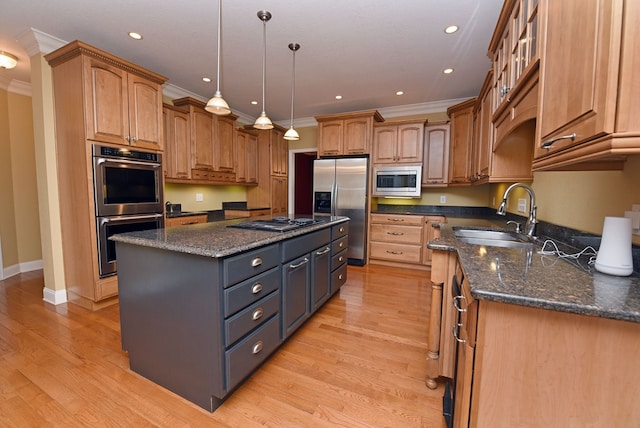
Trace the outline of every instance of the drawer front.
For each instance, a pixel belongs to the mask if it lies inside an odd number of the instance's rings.
[[[338,291],[341,286],[346,282],[347,278],[347,264],[344,264],[340,267],[331,273],[331,295]]]
[[[233,388],[257,367],[281,344],[279,332],[279,317],[276,316],[266,322],[259,328],[250,335],[225,352],[226,372],[226,388],[228,392]]]
[[[333,271],[347,262],[346,248],[344,250],[337,254],[332,257],[331,264],[331,271]]]
[[[407,263],[421,263],[421,246],[417,246],[401,244],[384,243],[376,242],[371,242],[371,247],[370,258]]]
[[[348,236],[344,236],[332,242],[332,254],[336,254],[348,248]]]
[[[349,223],[345,222],[334,226],[332,226],[332,240],[335,240],[339,238],[348,234],[348,227]]]
[[[389,242],[396,243],[419,245],[423,242],[423,226],[405,226],[397,225],[375,224],[371,224],[371,235],[370,237],[371,241]]]
[[[331,240],[331,229],[327,227],[327,228],[284,241],[282,248],[282,261],[286,262],[298,257],[303,254],[308,253],[318,248],[328,244]]]
[[[223,261],[223,279],[224,287],[230,286],[238,282],[254,276],[266,271],[280,264],[279,252],[277,243],[269,246],[261,248],[242,254],[228,258]]]
[[[241,309],[261,299],[279,288],[280,284],[280,268],[272,268],[272,269],[254,277],[248,279],[234,286],[224,290],[224,305],[225,317],[229,317]]]
[[[279,312],[280,308],[280,292],[275,292],[245,309],[225,321],[225,346],[230,346],[251,331],[269,319],[273,315]]]
[[[383,214],[371,214],[371,219],[372,223],[392,224],[403,225],[408,225],[421,226],[424,222],[423,216],[415,215],[405,215]]]

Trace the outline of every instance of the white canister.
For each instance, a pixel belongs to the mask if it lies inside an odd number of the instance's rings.
[[[632,248],[632,227],[630,218],[622,217],[605,217],[601,243],[596,259],[595,266],[596,270],[607,274],[619,276],[629,276],[633,271]]]

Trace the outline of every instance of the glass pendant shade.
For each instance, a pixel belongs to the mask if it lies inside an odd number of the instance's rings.
[[[204,109],[216,115],[227,115],[231,113],[228,103],[224,100],[220,91],[220,75],[221,53],[221,24],[222,4],[222,0],[219,0],[218,21],[217,50],[217,88],[213,98],[210,99]]]
[[[0,51],[0,68],[11,69],[15,67],[16,67],[18,60],[17,62],[17,57],[9,53],[2,51]]]
[[[292,127],[288,129],[284,135],[283,139],[289,140],[296,141],[300,139],[298,132]]]
[[[256,120],[253,126],[257,129],[266,130],[273,128],[273,124],[266,114],[265,109],[265,98],[266,66],[266,23],[270,20],[272,16],[270,12],[266,11],[259,11],[257,14],[258,18],[263,22],[263,53],[262,76],[262,111],[260,116]]]

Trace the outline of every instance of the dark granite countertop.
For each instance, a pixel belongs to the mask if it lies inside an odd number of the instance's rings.
[[[490,218],[480,219],[464,219],[448,218],[447,224],[441,225],[441,237],[429,243],[428,247],[435,250],[456,251],[463,270],[468,280],[472,295],[478,299],[520,305],[634,322],[640,322],[640,276],[636,274],[628,277],[618,277],[598,272],[588,264],[588,256],[574,260],[539,254],[546,237],[542,237],[535,248],[509,248],[482,246],[463,243],[456,239],[452,227],[457,225],[489,227],[501,229],[506,229],[506,225]],[[562,249],[562,243],[554,240]]]
[[[349,217],[335,216],[323,216],[322,219],[326,221],[285,232],[277,232],[230,228],[226,226],[248,221],[248,218],[197,224],[173,228],[142,231],[113,235],[110,239],[119,242],[209,257],[223,257],[284,240],[347,221]]]

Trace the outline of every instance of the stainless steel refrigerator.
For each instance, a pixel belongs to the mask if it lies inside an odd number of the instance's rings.
[[[368,193],[368,157],[355,158],[321,159],[314,160],[313,176],[314,215],[323,215],[346,216],[350,218],[349,231],[349,240],[347,254],[349,264],[356,265],[365,265],[366,255],[367,218],[366,212]]]

